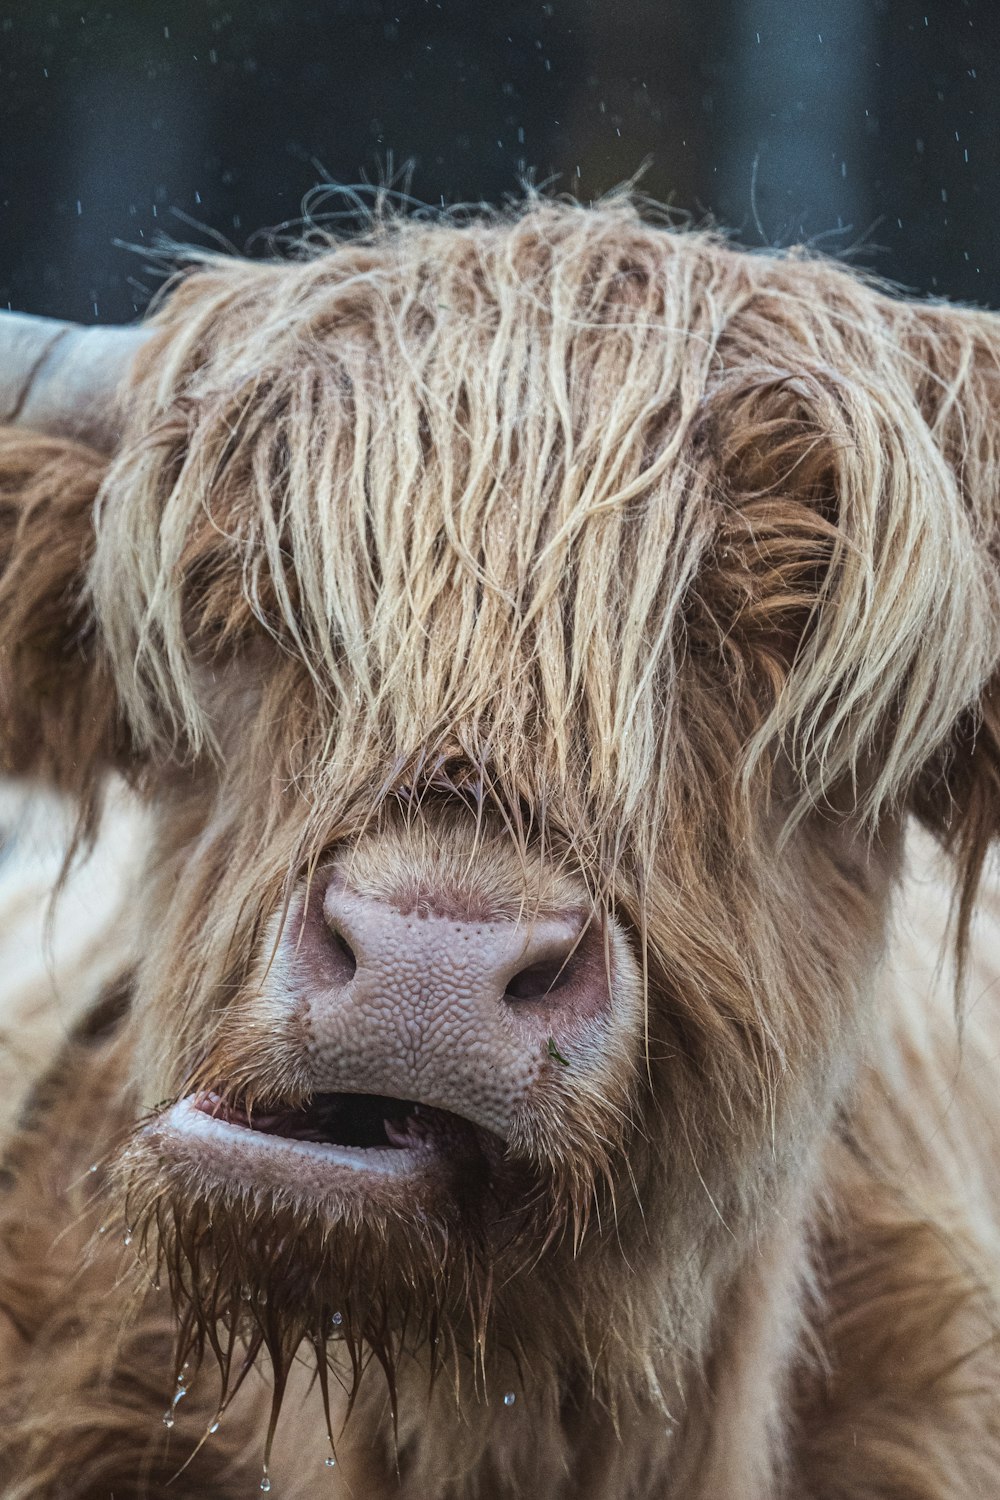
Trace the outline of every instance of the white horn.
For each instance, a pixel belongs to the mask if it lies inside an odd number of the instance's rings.
[[[103,452],[112,452],[119,441],[122,423],[121,389],[135,354],[150,335],[148,330],[128,327],[87,327],[30,315],[0,312],[0,424],[24,426],[47,434],[74,437]]]

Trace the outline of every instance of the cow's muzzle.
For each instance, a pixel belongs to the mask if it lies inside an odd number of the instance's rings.
[[[551,1120],[582,1084],[589,1088],[607,1056],[615,1019],[615,971],[622,966],[623,939],[609,922],[593,915],[581,888],[575,901],[537,905],[533,910],[485,908],[423,880],[386,896],[352,886],[348,867],[331,866],[299,891],[273,946],[248,1017],[234,1019],[228,1052],[252,1049],[251,1034],[266,1035],[295,1059],[296,1088],[286,1098],[268,1089],[265,1077],[246,1097],[228,1076],[186,1098],[165,1122],[215,1175],[233,1175],[245,1186],[277,1186],[292,1179],[311,1196],[363,1189],[363,1181],[439,1178],[459,1165],[497,1163],[530,1137],[538,1116]]]

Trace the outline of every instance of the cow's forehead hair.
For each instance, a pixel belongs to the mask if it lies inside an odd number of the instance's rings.
[[[651,226],[624,200],[593,209],[535,201],[518,213],[465,223],[387,222],[365,237],[283,264],[210,259],[168,295],[136,379],[127,440],[105,483],[92,595],[126,709],[141,740],[177,736],[196,748],[211,735],[194,668],[262,632],[275,638],[314,707],[296,742],[331,778],[456,742],[515,799],[559,795],[584,825],[633,841],[691,816],[692,787],[733,780],[734,762],[782,739],[808,802],[856,769],[882,723],[898,713],[901,682],[919,684],[914,717],[885,740],[871,809],[891,798],[977,689],[991,645],[969,620],[987,607],[983,574],[972,565],[963,508],[939,502],[954,480],[919,411],[905,305],[831,262],[736,252],[711,234]],[[786,629],[789,597],[813,623],[807,645],[784,661],[765,639]],[[756,680],[781,678],[770,698]]]

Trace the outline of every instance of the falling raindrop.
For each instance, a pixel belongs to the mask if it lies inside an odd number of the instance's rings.
[[[510,1407],[514,1405],[517,1397],[513,1391],[509,1391],[504,1394],[503,1402],[506,1407]]]

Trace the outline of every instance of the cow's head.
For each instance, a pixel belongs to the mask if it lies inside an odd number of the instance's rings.
[[[995,710],[982,697],[1000,653],[996,558],[997,338],[988,316],[898,302],[829,262],[739,254],[708,236],[647,227],[626,207],[587,211],[536,204],[515,220],[394,226],[287,264],[210,260],[173,288],[138,353],[121,342],[86,389],[110,459],[63,439],[9,431],[0,448],[0,733],[7,761],[88,794],[110,766],[132,777],[161,814],[145,887],[133,1015],[135,1110],[147,1112],[122,1166],[130,1207],[169,1270],[186,1339],[229,1357],[225,1328],[270,1351],[280,1375],[302,1342],[361,1367],[370,1348],[392,1374],[405,1357],[509,1371],[555,1401],[564,1370],[584,1364],[607,1401],[698,1355],[727,1282],[799,1196],[861,1049],[905,808],[961,848],[970,891],[997,809]],[[43,360],[20,362],[21,418],[64,431]],[[81,412],[69,334],[58,407]]]

